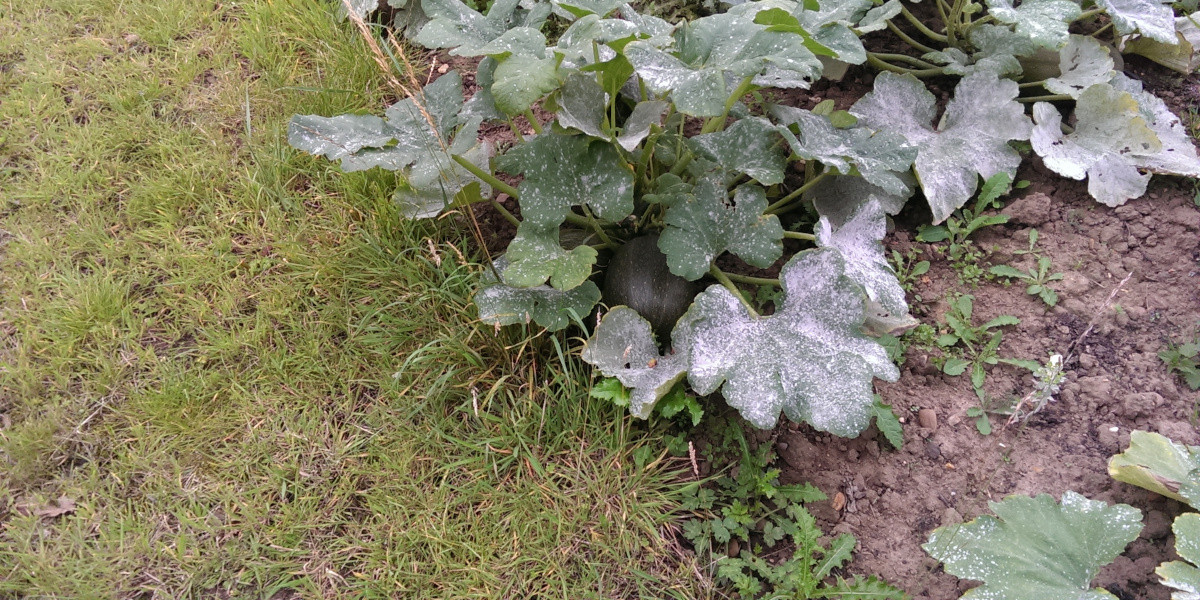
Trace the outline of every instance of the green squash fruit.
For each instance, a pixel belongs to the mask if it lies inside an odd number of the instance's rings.
[[[630,240],[615,252],[606,271],[603,289],[603,300],[610,307],[624,305],[634,309],[650,323],[660,343],[667,342],[676,321],[687,311],[700,288],[698,282],[691,282],[670,272],[664,255],[657,246],[658,234],[652,234]]]

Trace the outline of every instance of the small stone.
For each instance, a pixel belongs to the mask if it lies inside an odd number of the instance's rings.
[[[447,73],[449,69],[449,65],[447,64],[442,64],[437,69],[439,74],[443,74]]]
[[[943,511],[941,522],[941,526],[945,526],[954,524],[963,523],[963,516],[953,507],[949,507]]]
[[[848,451],[847,456],[850,461],[857,461],[859,457],[859,454],[858,450],[852,449]]]
[[[1143,392],[1139,393],[1128,394],[1122,398],[1122,405],[1128,415],[1133,416],[1143,416],[1152,414],[1158,406],[1162,405],[1164,400],[1161,395],[1155,392]]]
[[[786,442],[779,442],[777,445],[777,449],[780,451],[785,451],[789,448],[789,444]]]
[[[866,445],[866,450],[869,455],[875,458],[880,457],[880,448],[878,442],[872,441]]]
[[[930,459],[935,460],[939,459],[941,455],[941,451],[939,445],[933,442],[926,442],[924,449],[925,455]]]
[[[929,429],[932,431],[937,429],[938,425],[938,420],[936,412],[932,409],[928,408],[923,408],[918,411],[918,423],[923,428]]]
[[[1143,530],[1141,535],[1147,539],[1154,540],[1164,538],[1171,533],[1171,522],[1163,511],[1153,510],[1148,512]]]

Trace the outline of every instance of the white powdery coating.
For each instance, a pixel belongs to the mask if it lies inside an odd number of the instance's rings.
[[[900,374],[881,346],[857,332],[862,322],[863,298],[855,285],[843,276],[843,259],[834,250],[813,250],[797,254],[781,272],[785,296],[774,316],[753,318],[725,288],[713,286],[699,296],[683,320],[692,330],[690,381],[697,394],[711,393],[720,387],[727,402],[759,429],[774,426],[781,410],[792,420],[810,422],[816,429],[853,437],[869,424],[873,395],[872,376],[894,382]]]
[[[1112,19],[1118,34],[1127,35],[1136,31],[1147,37],[1168,44],[1175,44],[1177,40],[1175,32],[1175,18],[1171,3],[1160,0],[1097,0],[1096,4],[1104,9]]]
[[[845,224],[834,230],[826,217],[821,217],[816,228],[817,246],[834,248],[840,252],[845,260],[846,275],[864,287],[869,297],[877,302],[893,315],[904,315],[909,312],[905,293],[898,280],[894,271],[886,260],[881,242],[886,232],[886,216],[880,201],[872,196],[854,212]]]
[[[1088,36],[1072,35],[1066,45],[1060,51],[1060,76],[1046,80],[1045,89],[1057,94],[1067,94],[1077,99],[1083,91],[1092,85],[1109,82],[1115,74],[1113,59],[1100,42]]]
[[[688,366],[688,333],[685,327],[677,327],[673,336],[676,352],[660,357],[650,324],[633,309],[622,306],[613,309],[602,319],[593,336],[587,343],[582,353],[583,360],[596,367],[606,376],[615,377],[631,392],[629,409],[632,415],[644,419],[649,417],[655,404],[684,376]]]

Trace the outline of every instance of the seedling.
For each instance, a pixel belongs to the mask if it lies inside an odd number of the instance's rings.
[[[1009,191],[1011,179],[1007,173],[998,173],[985,182],[972,208],[962,207],[942,225],[922,227],[917,236],[918,241],[933,243],[949,241],[944,250],[963,282],[977,282],[983,274],[981,265],[984,255],[969,238],[972,234],[986,227],[1006,223],[1009,218],[1005,215],[985,215],[984,211],[995,206],[1000,197]],[[1028,185],[1028,181],[1022,181],[1023,184]]]
[[[941,368],[946,375],[957,376],[969,370],[972,384],[978,397],[983,400],[983,387],[986,376],[985,366],[996,365],[1001,360],[997,353],[1002,340],[1002,333],[1001,327],[1019,324],[1019,318],[1009,315],[1002,315],[978,326],[972,325],[973,295],[961,295],[950,302],[950,309],[945,316],[947,330],[936,339],[937,345],[950,354]]]
[[[1192,341],[1179,344],[1169,343],[1167,349],[1159,353],[1159,358],[1165,362],[1169,370],[1178,373],[1191,390],[1200,390],[1200,360],[1198,356],[1200,352],[1200,337]]]
[[[1052,307],[1056,305],[1058,300],[1057,293],[1047,285],[1053,281],[1057,281],[1063,278],[1063,273],[1053,273],[1051,258],[1040,255],[1035,249],[1038,236],[1036,228],[1029,231],[1029,245],[1028,249],[1016,251],[1016,254],[1032,254],[1036,259],[1036,266],[1025,271],[1020,270],[1009,265],[995,265],[989,269],[989,273],[996,276],[1019,280],[1027,284],[1026,292],[1030,295],[1036,295],[1048,306]]]

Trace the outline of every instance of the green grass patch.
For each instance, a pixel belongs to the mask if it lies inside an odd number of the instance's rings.
[[[577,362],[561,353],[567,339],[530,340],[477,327],[469,297],[480,268],[461,257],[465,245],[430,227],[403,222],[390,203],[390,174],[341,172],[287,148],[281,134],[292,112],[380,111],[388,97],[356,31],[333,20],[330,5],[302,0],[202,4],[180,0],[49,0],[0,7],[0,597],[196,597],[527,598],[696,597],[705,594],[688,559],[679,556],[669,522],[680,496],[673,478],[618,409],[589,402]]]

